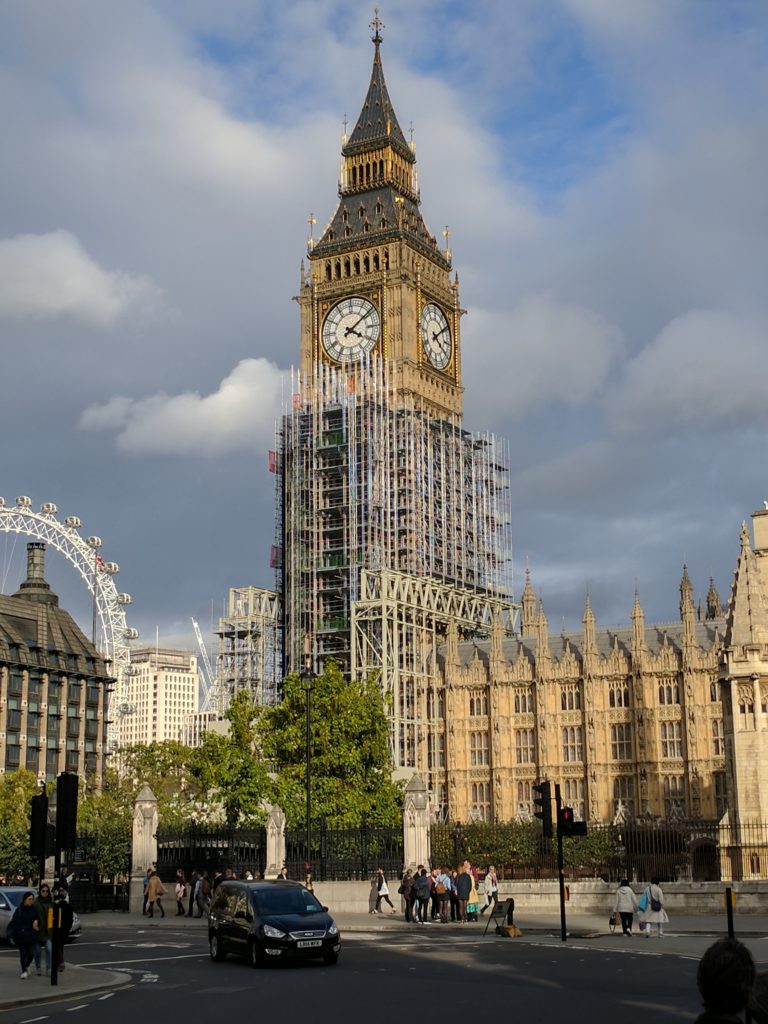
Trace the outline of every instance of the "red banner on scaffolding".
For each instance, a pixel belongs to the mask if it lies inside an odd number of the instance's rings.
[[[273,450],[268,450],[268,468],[270,473],[276,473],[277,469],[277,461],[276,452]]]
[[[270,568],[276,568],[280,566],[281,562],[281,551],[280,547],[272,544],[270,554]]]

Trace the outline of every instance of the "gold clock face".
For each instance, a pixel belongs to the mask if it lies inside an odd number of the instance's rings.
[[[442,370],[446,368],[450,362],[452,351],[452,341],[449,323],[442,309],[434,303],[429,303],[422,309],[421,320],[421,334],[424,353],[431,364],[437,369]]]
[[[355,360],[372,351],[380,337],[380,318],[376,307],[367,299],[357,296],[344,299],[329,310],[322,327],[322,344],[327,354],[336,361]]]

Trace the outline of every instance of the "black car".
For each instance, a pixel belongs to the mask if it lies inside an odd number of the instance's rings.
[[[248,958],[255,968],[270,962],[319,958],[329,965],[337,963],[340,949],[339,930],[325,907],[321,906],[312,892],[299,882],[279,879],[272,881],[224,881],[216,888],[209,910],[208,921],[210,956],[215,961],[223,960],[228,953]]]

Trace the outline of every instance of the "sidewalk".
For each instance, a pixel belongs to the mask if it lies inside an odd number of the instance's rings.
[[[36,975],[33,968],[28,979],[21,979],[18,955],[16,950],[7,953],[5,948],[0,956],[0,1011],[28,1005],[35,1005],[60,1000],[71,999],[113,991],[131,984],[132,980],[129,975],[112,971],[66,965],[66,969],[58,974],[56,986],[52,986],[50,976]]]

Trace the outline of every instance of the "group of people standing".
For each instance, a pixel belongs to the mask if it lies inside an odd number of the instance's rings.
[[[444,868],[438,865],[430,870],[420,864],[414,873],[407,869],[397,890],[404,903],[406,921],[419,924],[438,923],[463,923],[477,921],[479,916],[498,900],[498,878],[494,865],[489,866],[481,881],[476,867],[466,861],[456,869]],[[393,913],[397,913],[389,897],[389,891],[383,869],[379,868],[376,877],[377,898],[372,913],[381,913],[382,900],[386,901]]]
[[[54,960],[58,971],[64,971],[64,944],[72,927],[73,915],[63,890],[57,890],[54,897],[49,883],[41,882],[37,896],[31,890],[25,893],[9,924],[8,935],[18,949],[19,953],[22,979],[27,979],[34,963],[35,973],[41,975],[41,950],[45,952],[45,975],[50,974]],[[54,949],[54,915],[57,915],[56,941]]]
[[[639,913],[639,923],[640,933],[650,938],[652,925],[656,926],[658,937],[664,937],[664,926],[669,920],[664,904],[664,894],[660,887],[658,878],[654,878],[638,898],[626,879],[621,881],[615,895],[613,915],[620,920],[623,936],[631,936],[635,913]]]

